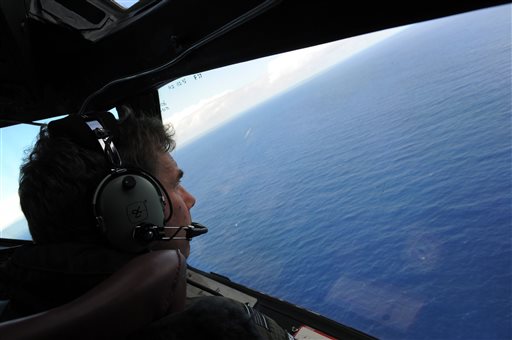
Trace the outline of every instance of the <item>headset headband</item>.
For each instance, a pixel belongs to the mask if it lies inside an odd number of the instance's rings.
[[[90,150],[104,153],[111,164],[114,168],[118,168],[122,167],[121,159],[115,147],[115,142],[117,142],[119,135],[119,129],[115,117],[109,112],[98,112],[93,115],[70,115],[62,119],[51,121],[48,126],[48,131],[51,137],[57,137],[66,138],[72,140],[77,144]]]

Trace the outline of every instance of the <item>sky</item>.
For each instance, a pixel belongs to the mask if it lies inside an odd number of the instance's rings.
[[[286,53],[254,60],[184,77],[162,87],[159,92],[164,123],[172,123],[176,133],[177,148],[182,147],[214,129],[219,127],[256,105],[285,90],[378,43],[407,28],[406,26],[373,33]],[[23,218],[17,194],[19,167],[27,149],[35,140],[39,128],[31,125],[18,125],[0,129],[0,204],[1,208],[0,237],[10,237],[1,232],[7,227]]]

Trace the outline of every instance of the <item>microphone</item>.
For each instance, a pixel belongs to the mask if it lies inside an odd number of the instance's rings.
[[[174,235],[170,237],[162,237],[161,240],[186,240],[190,241],[193,238],[204,234],[208,232],[208,228],[205,226],[201,224],[196,222],[192,222],[190,225],[177,227],[171,227],[165,226],[162,228],[167,229],[178,229]],[[181,230],[185,230],[186,232],[186,236],[184,237],[175,237]]]

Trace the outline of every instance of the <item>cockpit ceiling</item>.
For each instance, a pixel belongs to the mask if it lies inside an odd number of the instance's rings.
[[[90,102],[89,109],[107,109],[132,97],[141,95],[181,76],[265,56],[380,30],[507,3],[509,1],[433,1],[402,3],[353,2],[349,4],[328,0],[311,2],[292,0],[247,0],[243,1],[233,0],[204,1],[194,0],[142,0],[127,11],[105,0],[88,0],[81,3],[65,0],[1,0],[0,5],[0,117],[2,126],[13,124],[6,121],[31,121],[78,111],[88,96],[116,79],[127,78],[110,85]],[[152,69],[158,70],[138,77],[131,76]]]

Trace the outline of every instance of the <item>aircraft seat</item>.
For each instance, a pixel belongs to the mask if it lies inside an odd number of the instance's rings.
[[[186,284],[186,258],[177,250],[160,250],[150,252],[135,258],[128,263],[106,280],[82,296],[64,305],[33,315],[0,323],[0,332],[2,340],[21,339],[102,339],[124,338],[133,332],[170,313],[181,311],[185,308]]]

